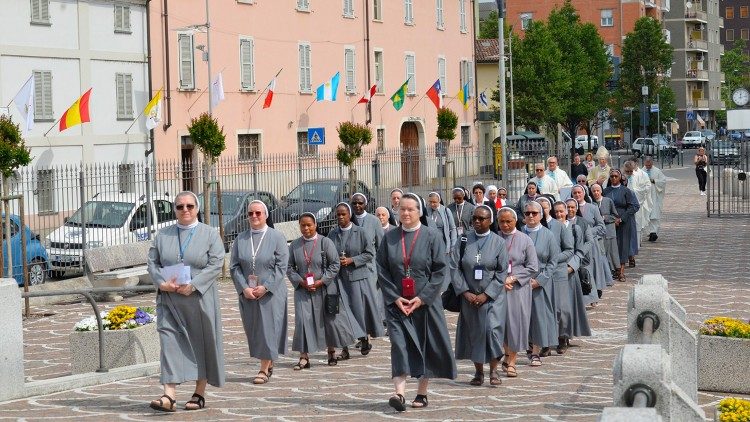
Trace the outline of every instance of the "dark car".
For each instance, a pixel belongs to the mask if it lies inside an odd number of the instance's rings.
[[[710,162],[714,164],[732,165],[740,163],[740,153],[737,147],[732,141],[726,140],[716,140],[712,142],[711,141],[708,149],[708,153],[710,158]]]
[[[234,239],[241,233],[249,228],[249,223],[246,213],[247,207],[250,202],[257,199],[263,201],[268,208],[269,212],[268,225],[273,227],[273,223],[282,221],[277,198],[272,193],[265,191],[260,191],[230,190],[222,190],[221,194],[222,204],[222,218],[224,229],[224,239],[225,249],[228,251]],[[219,207],[216,192],[212,190],[211,195],[211,212],[210,225],[213,227],[219,227]],[[203,200],[202,193],[199,197],[201,203]]]
[[[349,200],[348,195],[349,190],[347,181],[341,181],[337,179],[318,179],[304,182],[296,187],[283,197],[280,206],[280,214],[284,221],[296,221],[302,212],[310,212],[315,215],[318,223],[318,232],[323,235],[327,235],[335,223],[335,206],[340,202]],[[368,198],[367,211],[372,214],[377,207],[369,189],[363,182],[358,181],[355,191],[363,194]]]
[[[11,244],[13,276],[19,286],[24,285],[23,274],[21,233],[20,229],[25,231],[26,243],[26,259],[29,276],[29,285],[38,285],[44,283],[48,277],[50,268],[47,252],[44,246],[40,240],[40,236],[31,231],[28,226],[21,227],[20,218],[16,215],[10,215]],[[8,257],[7,253],[4,232],[4,223],[0,225],[0,235],[3,241],[3,274],[8,274]]]

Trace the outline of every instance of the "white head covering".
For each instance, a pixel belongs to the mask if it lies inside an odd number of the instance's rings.
[[[483,208],[488,210],[490,215],[490,224],[494,223],[494,212],[488,205],[484,204],[477,205],[475,209]]]
[[[260,200],[252,200],[248,205],[248,210],[252,204],[257,203],[261,204],[266,218],[268,218],[269,214],[268,208],[264,202]]]
[[[506,212],[510,212],[514,217],[517,221],[518,219],[518,217],[516,211],[512,208],[507,206],[503,206],[498,212],[498,217],[500,214],[501,213]]]
[[[174,199],[173,204],[176,203],[177,199],[184,196],[192,196],[195,202],[196,206],[196,208],[200,209],[200,202],[196,194],[190,191],[182,191],[177,194]]]
[[[438,200],[441,201],[442,201],[442,197],[441,196],[438,192],[433,191],[428,194],[428,198],[433,196],[437,196]]]
[[[410,198],[416,201],[418,207],[419,213],[419,217],[423,217],[423,203],[420,197],[414,193],[409,192],[403,195],[402,198]]]
[[[367,197],[363,194],[358,192],[356,193],[355,193],[351,196],[351,200],[355,200],[353,199],[357,196],[359,196],[363,199],[365,207],[367,205],[368,201]]]
[[[609,159],[610,154],[609,153],[607,149],[602,145],[597,149],[596,156],[597,159],[601,159],[601,158],[605,159]]]
[[[315,215],[313,213],[309,212],[304,212],[299,216],[298,221],[302,219],[304,217],[311,217],[316,225],[317,223],[317,219]]]
[[[493,191],[497,192],[498,190],[498,188],[494,185],[489,185],[487,188],[487,192]]]
[[[339,202],[334,209],[337,209],[339,206],[344,205],[348,209],[350,216],[350,218],[353,214],[351,206],[346,202]]]
[[[531,206],[535,208],[539,212],[543,215],[544,211],[542,206],[539,202],[535,201],[529,201],[525,203],[524,208]]]
[[[398,192],[402,194],[403,196],[403,192],[404,193],[402,189],[398,188],[395,188],[390,191],[390,195],[391,195],[395,192]]]

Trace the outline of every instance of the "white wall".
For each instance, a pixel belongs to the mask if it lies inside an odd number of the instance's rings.
[[[143,54],[146,50],[147,43],[146,36],[145,18],[146,14],[145,7],[140,7],[131,5],[130,14],[131,34],[114,33],[114,8],[113,3],[102,2],[100,3],[89,3],[89,9],[90,49],[94,51],[108,51],[134,53],[139,53]]]
[[[51,0],[49,5],[50,25],[44,25],[30,24],[31,17],[30,10],[31,1],[26,0],[0,0],[0,29],[0,44],[53,48],[74,49],[78,48],[78,13],[77,0]]]

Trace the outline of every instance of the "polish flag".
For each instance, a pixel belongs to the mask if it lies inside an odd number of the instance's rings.
[[[369,92],[369,96],[366,94],[359,100],[357,104],[370,102],[376,91],[376,85],[374,85],[370,88]]]
[[[270,107],[273,99],[274,92],[276,81],[275,77],[268,85],[267,94],[265,98],[264,103],[262,108],[265,109]]]

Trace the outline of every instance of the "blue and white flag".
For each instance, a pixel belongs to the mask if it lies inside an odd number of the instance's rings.
[[[485,90],[481,92],[479,96],[479,102],[486,108],[488,108],[488,102],[486,94],[486,90]]]
[[[338,71],[331,79],[318,87],[316,91],[316,101],[336,101],[340,77],[340,73]]]

